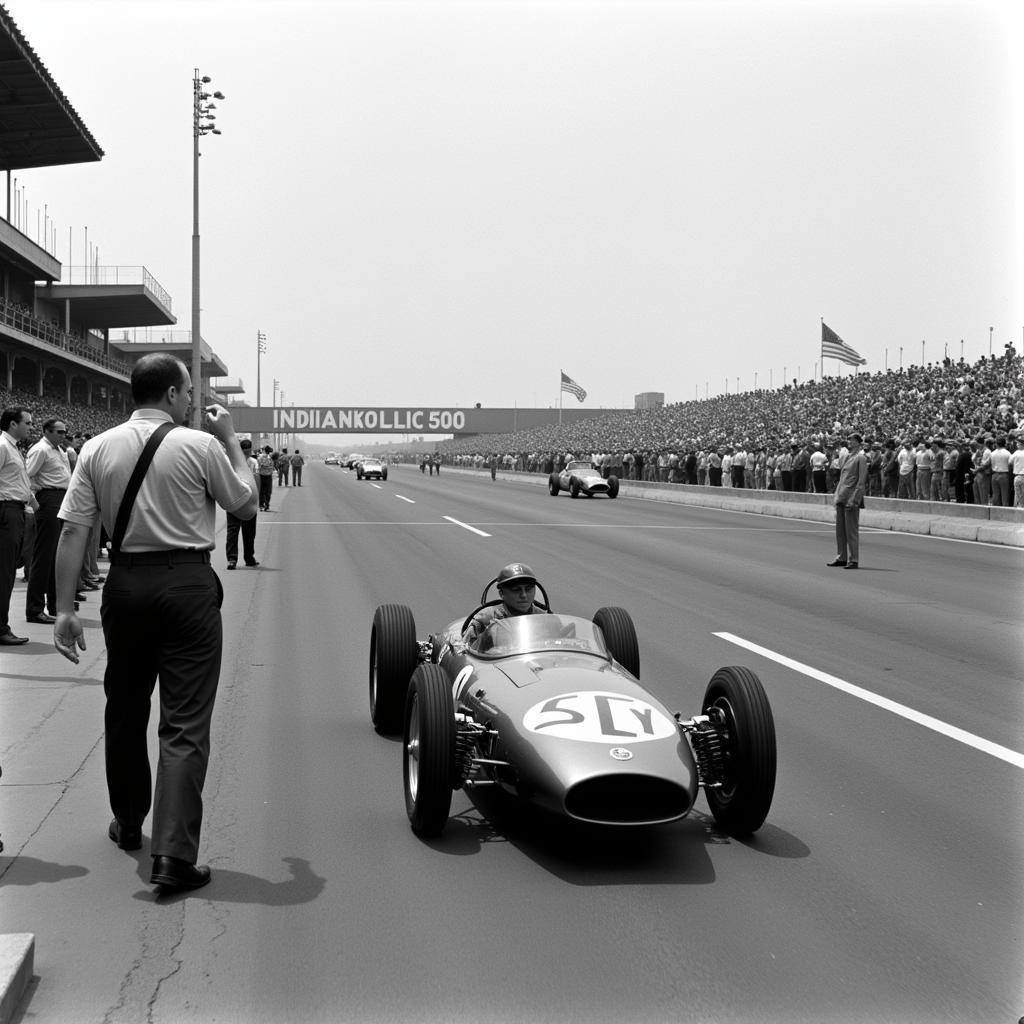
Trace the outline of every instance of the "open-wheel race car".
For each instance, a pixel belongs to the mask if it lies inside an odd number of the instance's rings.
[[[552,472],[549,477],[548,488],[551,495],[557,497],[561,491],[569,491],[571,498],[578,498],[581,494],[592,497],[596,494],[607,494],[610,499],[617,497],[619,490],[619,480],[614,474],[606,478],[586,460],[577,460],[568,463],[560,473]]]
[[[425,837],[440,835],[449,819],[453,790],[494,785],[532,804],[577,821],[613,826],[641,826],[672,822],[688,815],[701,788],[719,827],[732,836],[749,836],[764,823],[775,790],[776,742],[772,710],[758,677],[746,667],[721,667],[708,682],[700,714],[684,720],[639,683],[639,649],[633,620],[624,608],[603,607],[590,619],[554,613],[540,583],[544,613],[496,618],[468,644],[462,634],[480,611],[498,603],[487,599],[492,580],[474,611],[420,642],[411,609],[401,604],[384,604],[375,611],[370,641],[369,688],[371,720],[381,735],[403,734],[403,772],[406,809],[414,832]]]

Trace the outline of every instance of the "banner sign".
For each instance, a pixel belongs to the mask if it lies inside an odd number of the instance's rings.
[[[242,433],[262,434],[303,433],[360,434],[452,434],[509,433],[559,421],[560,409],[507,409],[412,407],[253,407],[232,404],[229,408],[236,430]],[[622,410],[595,409],[562,411],[563,422],[568,422]]]

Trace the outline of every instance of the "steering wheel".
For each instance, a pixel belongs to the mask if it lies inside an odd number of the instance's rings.
[[[464,633],[474,618],[484,609],[502,604],[502,598],[488,600],[487,595],[490,589],[497,581],[497,576],[485,586],[481,598],[481,602],[466,618],[460,630],[460,635]],[[550,601],[547,594],[541,583],[537,581],[536,586],[542,596],[542,600],[536,600],[535,604],[541,608],[545,613],[551,614]]]

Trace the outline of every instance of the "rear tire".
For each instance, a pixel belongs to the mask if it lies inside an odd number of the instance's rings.
[[[555,472],[549,475],[548,488],[550,496],[558,497],[560,492],[559,477]]]
[[[767,696],[756,674],[746,667],[730,666],[719,669],[708,684],[703,703],[703,712],[721,712],[724,718],[725,740],[723,745],[724,775],[722,788],[704,789],[710,808],[718,825],[731,836],[747,837],[763,824],[770,808],[775,786],[777,763],[776,737],[773,716]]]
[[[379,606],[374,615],[370,644],[369,673],[369,696],[371,720],[377,732],[383,735],[395,735],[401,732],[405,700],[410,678],[418,664],[418,649],[415,624],[412,612],[407,606],[389,604]]]
[[[610,476],[607,481],[608,485],[608,496],[612,499],[616,498],[619,492],[619,482],[618,478],[614,476]]]
[[[435,664],[425,663],[418,666],[411,679],[405,705],[403,777],[406,807],[412,830],[421,837],[434,837],[442,832],[450,814],[455,755],[455,726],[450,683],[445,672]]]
[[[608,649],[614,660],[634,676],[639,679],[639,655],[637,635],[633,621],[628,611],[620,607],[603,607],[594,614],[593,621],[602,631]]]
[[[387,481],[388,475],[387,471],[386,469],[382,471],[381,478],[383,481]]]

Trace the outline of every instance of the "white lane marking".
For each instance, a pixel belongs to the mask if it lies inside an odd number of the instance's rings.
[[[1019,768],[1024,768],[1024,754],[1007,748],[867,690],[770,650],[727,632],[718,632],[713,635],[826,684],[846,693],[893,713]]]
[[[408,497],[398,494],[394,495],[399,499],[411,504],[417,503],[413,499],[409,499]]]
[[[483,537],[489,537],[492,535],[485,532],[449,516],[443,516],[444,519],[449,521],[454,524]]]
[[[382,489],[381,485],[371,482],[371,486],[372,486],[377,489]]]

